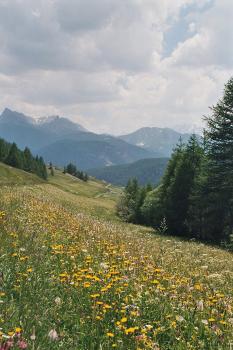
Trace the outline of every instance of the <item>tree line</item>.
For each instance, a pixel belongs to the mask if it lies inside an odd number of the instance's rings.
[[[233,232],[233,78],[231,78],[225,86],[223,97],[211,109],[210,116],[204,118],[207,125],[201,141],[193,134],[187,144],[183,144],[181,140],[174,150],[164,175],[159,186],[153,189],[139,186],[136,179],[130,179],[117,206],[117,213],[123,220],[134,223],[149,225],[173,235],[178,235],[190,238],[194,238],[215,243],[226,242],[231,240]]]
[[[31,152],[27,146],[23,151],[17,147],[16,143],[9,143],[4,140],[0,138],[0,161],[6,164],[16,168],[21,169],[27,172],[33,173],[45,180],[47,179],[47,171],[45,163],[42,157],[37,157],[39,156],[34,157]]]
[[[78,170],[76,166],[72,163],[69,163],[68,165],[64,167],[63,173],[67,173],[78,178],[83,181],[87,182],[89,179],[88,174],[82,171]]]

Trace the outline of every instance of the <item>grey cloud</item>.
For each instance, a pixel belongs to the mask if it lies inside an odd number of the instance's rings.
[[[105,26],[110,22],[112,13],[113,13],[117,5],[115,1],[109,0],[84,0],[70,0],[67,6],[67,1],[61,0],[57,0],[55,3],[55,7],[58,18],[59,23],[64,30],[73,32],[78,31],[95,30]]]
[[[104,0],[100,1],[94,0],[83,1],[79,0],[62,1],[64,0],[49,1],[41,0],[37,2],[27,0],[19,1],[0,2],[0,26],[1,30],[0,37],[3,44],[2,51],[5,59],[0,56],[1,70],[7,73],[35,69],[64,70],[64,69],[91,70],[114,68],[124,70],[136,71],[146,70],[150,64],[154,50],[161,50],[162,34],[152,28],[152,20],[148,20],[148,8],[135,0],[122,1]]]
[[[93,73],[91,74],[81,73],[73,71],[68,80],[66,72],[46,72],[48,73],[38,72],[33,74],[29,74],[25,80],[18,84],[22,84],[22,94],[21,98],[26,102],[44,105],[48,104],[49,105],[63,106],[71,104],[95,103],[100,101],[105,102],[116,100],[120,98],[121,86],[118,82],[118,74],[112,73],[105,77],[105,76],[100,73]]]
[[[2,45],[2,51],[8,59],[8,60],[0,69],[8,73],[13,72],[41,68],[48,69],[54,69],[58,67],[67,67],[69,64],[69,58],[65,60],[65,51],[66,45],[61,45],[63,39],[64,43],[65,43],[64,37],[60,37],[56,24],[53,19],[50,12],[49,1],[46,6],[47,12],[43,8],[44,2],[38,1],[36,5],[32,6],[32,2],[28,1],[23,2],[15,1],[10,1],[5,3],[0,3],[0,34]],[[38,8],[40,8],[41,14],[39,17],[33,16],[33,9]]]
[[[45,115],[53,113],[70,116],[74,118],[78,115],[86,127],[100,131],[122,133],[144,125],[170,126],[190,122],[201,122],[202,115],[208,111],[208,106],[215,103],[225,82],[232,73],[232,31],[228,29],[232,24],[232,0],[211,1],[206,0],[63,0],[0,0],[0,110],[7,106],[32,115]],[[187,20],[195,23],[195,30],[187,40],[177,37],[175,41],[180,43],[169,57],[163,60],[162,53],[166,38],[165,31],[175,22],[178,26],[182,9],[187,9]],[[210,2],[210,6],[203,11],[203,6]]]

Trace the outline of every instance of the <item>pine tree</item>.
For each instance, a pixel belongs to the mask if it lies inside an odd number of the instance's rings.
[[[48,176],[46,166],[42,157],[40,157],[36,156],[35,161],[35,173],[40,177],[45,180],[47,180]]]
[[[71,163],[69,163],[66,168],[66,172],[74,176],[76,175],[77,171],[77,169],[75,165]]]
[[[206,221],[208,221],[207,234],[212,240],[219,241],[223,239],[227,239],[232,233],[233,229],[233,149],[233,78],[231,78],[225,86],[223,98],[213,107],[211,116],[206,118],[207,124],[206,136],[207,138],[207,154],[209,159],[206,184],[208,191],[208,211],[206,214]]]
[[[10,148],[9,153],[5,160],[5,163],[13,167],[15,167],[21,169],[23,168],[23,162],[22,157],[18,148],[16,144],[14,143],[13,143]]]
[[[10,148],[10,144],[5,141],[6,140],[0,139],[0,162],[4,162],[9,152]]]
[[[186,235],[188,234],[187,220],[190,202],[190,196],[193,190],[195,180],[199,173],[202,159],[203,155],[203,150],[200,145],[195,135],[193,135],[184,149],[182,156],[177,164],[175,169],[175,173],[172,181],[168,189],[167,197],[164,204],[165,204],[164,216],[166,220],[169,232],[173,234]]]
[[[200,167],[199,174],[195,177],[192,191],[191,191],[189,199],[189,205],[187,223],[188,229],[191,236],[206,241],[211,239],[209,232],[210,224],[207,219],[208,215],[209,207],[209,190],[207,184],[207,180],[208,160],[205,154],[203,157]]]
[[[27,147],[26,147],[23,153],[23,168],[25,171],[30,172],[34,171],[34,162],[33,157],[29,148]]]
[[[162,179],[159,187],[151,193],[148,194],[145,200],[142,210],[144,214],[144,219],[147,224],[158,228],[165,217],[170,216],[169,212],[170,210],[174,211],[177,206],[173,207],[173,203],[170,203],[171,201],[170,197],[171,193],[171,187],[174,182],[178,165],[182,158],[184,151],[184,145],[181,138],[180,138],[179,142],[175,148],[169,161],[164,175]]]
[[[149,226],[156,227],[158,228],[164,217],[164,213],[163,208],[161,204],[160,194],[161,186],[158,186],[158,187],[151,191],[147,192],[146,197],[141,208],[141,214],[143,218],[143,223]]]
[[[167,196],[170,185],[173,183],[177,166],[181,159],[183,155],[184,149],[184,145],[181,138],[180,138],[178,143],[174,149],[171,158],[168,163],[166,170],[161,182],[160,192],[160,196],[161,202],[166,201]]]
[[[142,209],[147,223],[159,228],[162,222],[165,220],[170,234],[183,235],[187,235],[188,231],[187,222],[189,206],[189,198],[194,186],[195,179],[200,170],[201,160],[203,155],[203,151],[199,144],[195,135],[193,135],[186,146],[180,141],[176,148],[175,148],[165,173],[162,179],[161,184],[157,190],[150,192],[145,201]]]
[[[41,177],[45,180],[47,180],[48,177],[46,165],[42,157],[39,158],[39,159],[41,170]]]
[[[117,213],[123,220],[127,222],[136,223],[137,221],[138,206],[139,190],[139,186],[137,181],[135,178],[129,180],[120,199],[117,204]]]

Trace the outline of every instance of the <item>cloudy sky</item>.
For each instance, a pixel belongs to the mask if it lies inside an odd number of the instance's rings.
[[[35,117],[58,114],[79,122],[90,130],[115,134],[125,133],[143,126],[168,126],[183,129],[192,125],[201,126],[202,115],[208,113],[208,107],[215,103],[222,93],[224,84],[233,74],[233,0],[0,0],[0,111],[7,107]]]

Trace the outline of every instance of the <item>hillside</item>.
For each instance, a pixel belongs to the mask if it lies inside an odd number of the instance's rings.
[[[0,186],[11,185],[17,184],[20,185],[28,185],[39,184],[44,183],[44,181],[36,175],[8,166],[0,162]]]
[[[90,179],[87,183],[78,179],[68,174],[63,174],[62,170],[55,169],[55,176],[49,175],[48,181],[44,181],[37,176],[15,168],[13,168],[2,163],[0,163],[0,186],[22,186],[29,186],[31,192],[39,194],[43,193],[57,201],[66,207],[73,210],[84,211],[88,210],[88,212],[99,217],[115,219],[115,203],[120,193],[120,189],[97,180]]]
[[[110,183],[117,185],[125,186],[130,178],[137,178],[140,185],[144,185],[148,183],[155,185],[157,185],[164,173],[166,166],[168,162],[168,158],[153,158],[151,159],[144,159],[133,163],[114,166],[110,166],[102,168],[92,169],[88,170],[89,174],[99,179],[104,180]]]
[[[120,136],[121,139],[131,144],[136,145],[156,153],[159,157],[170,157],[172,151],[178,142],[181,137],[184,143],[186,143],[192,134],[180,133],[172,129],[168,128],[148,127],[144,127],[132,133],[125,135]]]
[[[114,216],[114,206],[119,193],[118,189],[97,181],[84,183],[57,170],[54,177],[49,177],[48,183],[40,183],[33,185],[25,178],[24,185],[15,178],[15,184],[10,186],[0,186],[0,270],[1,274],[0,295],[1,311],[0,344],[8,342],[15,343],[15,349],[22,349],[23,343],[28,349],[107,350],[114,348],[122,350],[150,349],[173,350],[202,349],[200,350],[226,349],[233,340],[233,322],[232,318],[233,302],[232,290],[233,286],[233,255],[223,250],[196,243],[159,235],[147,228],[122,223]],[[8,176],[14,177],[14,169],[7,168]],[[26,173],[20,171],[22,178]]]
[[[70,162],[77,164],[79,169],[85,170],[96,167],[103,167],[107,165],[127,163],[146,157],[147,158],[151,157],[152,153],[132,145],[130,145],[123,141],[114,140],[112,143],[104,140],[85,140],[81,141],[71,140],[62,140],[64,141],[59,141],[39,150],[38,152],[46,161],[50,161],[61,166],[67,165]]]

